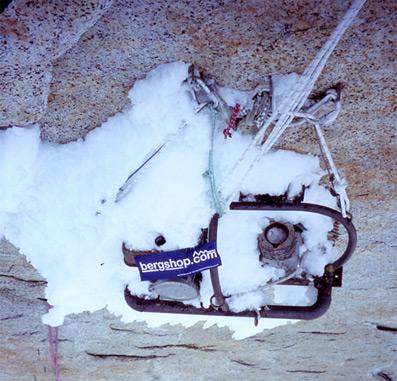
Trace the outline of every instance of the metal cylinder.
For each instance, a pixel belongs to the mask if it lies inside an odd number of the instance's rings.
[[[299,242],[301,242],[300,233],[296,232],[294,227],[291,223],[272,222],[266,227],[258,237],[258,248],[260,253],[259,258],[263,265],[267,265],[284,270],[286,275],[293,273],[297,269],[299,261],[299,257],[298,253],[299,249]]]
[[[258,237],[258,246],[260,253],[260,261],[275,260],[285,260],[292,257],[295,253],[296,243],[296,236],[294,228],[292,224],[287,223],[273,222],[266,227]]]
[[[199,296],[199,288],[195,281],[193,276],[184,278],[179,278],[163,280],[159,280],[152,283],[149,287],[149,291],[154,293],[158,295],[161,299],[166,300],[170,300],[181,301],[194,299]]]

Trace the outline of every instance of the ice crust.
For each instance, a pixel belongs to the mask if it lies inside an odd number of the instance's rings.
[[[121,249],[123,240],[136,249],[151,249],[156,235],[163,234],[167,240],[164,250],[195,246],[202,228],[206,228],[214,212],[208,180],[203,174],[207,171],[211,129],[211,116],[208,109],[196,114],[194,104],[184,81],[187,76],[188,64],[177,62],[160,66],[136,83],[129,94],[132,104],[131,108],[115,116],[87,135],[86,139],[63,145],[40,142],[39,126],[23,129],[14,127],[0,133],[0,234],[17,246],[32,264],[48,281],[46,296],[53,308],[43,318],[44,322],[54,326],[62,324],[64,317],[69,314],[106,308],[126,321],[146,321],[149,326],[158,326],[165,323],[191,325],[206,319],[206,327],[214,323],[233,329],[235,338],[242,338],[268,328],[289,322],[285,320],[262,320],[257,328],[250,319],[140,313],[130,309],[124,301],[123,292],[127,283],[132,293],[146,296],[148,283],[140,281],[138,271],[124,265]],[[219,221],[218,249],[224,263],[219,270],[225,293],[245,292],[279,276],[279,270],[261,266],[258,257],[256,238],[270,217],[305,225],[304,244],[308,251],[304,263],[308,272],[321,276],[325,264],[337,256],[327,239],[327,233],[333,227],[329,218],[301,213],[269,213],[228,211]],[[305,194],[305,201],[335,207],[335,200],[318,182],[323,174],[317,157],[285,151],[276,151],[262,157],[243,184],[243,193],[267,193],[279,195],[287,191],[297,193],[303,184],[309,187]],[[287,291],[281,286],[264,293],[256,291],[230,300],[231,308],[236,311],[259,308],[270,296],[279,302],[310,303],[312,291]],[[215,140],[215,170],[218,182],[227,181],[222,175],[250,142],[251,136],[235,132],[232,139],[224,140],[220,121]],[[119,202],[114,202],[119,188],[134,169],[138,167],[151,151],[165,142],[163,149],[135,178],[130,193]],[[235,101],[247,102],[248,94],[231,89],[223,89],[223,96],[233,105]],[[212,293],[209,276],[205,271],[201,287],[201,300],[206,306]],[[282,79],[278,76],[278,86],[282,88]],[[285,92],[291,79],[285,80]]]

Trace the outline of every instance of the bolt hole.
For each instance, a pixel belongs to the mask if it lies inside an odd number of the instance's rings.
[[[162,235],[160,235],[156,237],[155,242],[155,243],[157,246],[161,246],[165,244],[166,242],[166,240],[164,236]]]

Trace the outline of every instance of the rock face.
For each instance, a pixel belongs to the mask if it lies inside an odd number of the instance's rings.
[[[77,43],[81,35],[94,25],[97,20],[104,14],[111,4],[111,0],[96,0],[82,4],[78,1],[71,1],[46,3],[24,0],[16,0],[11,3],[0,16],[0,60],[1,64],[0,73],[0,103],[1,107],[0,126],[23,125],[36,122],[42,117],[47,110],[47,103],[52,74],[52,62]]]
[[[198,325],[188,329],[177,326],[149,329],[138,323],[125,325],[105,311],[68,317],[60,330],[59,354],[62,380],[174,380],[187,379],[220,380],[229,379],[270,380],[397,380],[397,339],[396,180],[396,113],[394,97],[396,92],[396,70],[393,64],[393,30],[397,24],[397,7],[394,1],[368,1],[332,56],[315,88],[320,91],[339,82],[344,84],[344,108],[335,126],[324,131],[338,165],[347,176],[359,240],[355,255],[345,268],[343,289],[336,289],[330,311],[318,320],[273,329],[246,340],[232,341],[229,330],[213,327],[205,331]],[[307,1],[294,4],[285,1],[215,1],[185,2],[162,1],[154,3],[137,1],[114,2],[103,0],[84,2],[36,2],[15,0],[0,16],[0,126],[42,124],[42,139],[63,143],[79,138],[128,105],[126,94],[135,81],[160,63],[178,60],[193,61],[205,68],[222,84],[249,90],[261,76],[274,72],[303,71],[335,26],[348,5],[343,1]],[[41,323],[40,317],[48,308],[44,298],[45,282],[9,242],[0,243],[0,341],[0,381],[54,380],[49,353],[48,328]],[[296,131],[288,131],[282,143],[284,147],[316,152],[314,132],[309,127]]]

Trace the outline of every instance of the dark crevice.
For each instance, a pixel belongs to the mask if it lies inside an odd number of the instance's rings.
[[[246,367],[262,370],[264,371],[269,370],[271,370],[268,368],[264,368],[260,367],[255,364],[246,362],[246,361],[238,359],[231,359],[231,362],[233,362],[243,366]]]
[[[165,344],[167,345],[162,345],[142,346],[135,346],[136,348],[141,349],[146,349],[150,350],[157,349],[176,348],[180,348],[189,349],[207,352],[214,352],[218,350],[212,347],[214,346],[203,346],[201,347],[194,344]]]
[[[9,265],[11,266],[7,269],[6,273],[10,273],[13,269],[15,266],[13,263],[12,265]]]
[[[0,320],[1,321],[11,320],[19,318],[23,316],[23,314],[18,314],[16,315],[10,316],[2,318]]]
[[[256,342],[264,343],[268,343],[268,339],[272,336],[274,336],[274,334],[272,333],[265,335],[265,338],[253,338],[252,340]]]
[[[382,331],[397,332],[397,327],[393,327],[377,324],[376,327],[377,329]]]
[[[299,373],[316,374],[321,374],[326,373],[325,371],[321,371],[307,370],[286,370],[286,372],[291,373]]]
[[[251,363],[246,362],[242,360],[236,360],[232,359],[231,362],[234,362],[241,365],[248,367],[256,367],[256,365]]]
[[[376,379],[384,381],[393,381],[392,377],[386,373],[382,371],[380,371],[376,373],[375,372],[374,376]]]
[[[25,332],[14,334],[11,336],[15,337],[32,336],[36,334],[40,333],[40,331],[36,331],[28,332],[30,331],[25,331]]]
[[[275,349],[269,349],[269,351],[274,352],[275,352],[287,349],[295,346],[298,343],[295,343],[288,345]]]
[[[373,244],[383,244],[389,247],[393,248],[397,247],[396,245],[391,244],[384,241],[374,241]]]
[[[24,282],[32,284],[43,285],[47,284],[47,281],[43,280],[26,279],[18,277],[13,275],[5,274],[0,274],[0,277],[5,277],[10,278],[15,280]]]
[[[137,360],[149,360],[163,358],[167,358],[174,355],[175,354],[161,355],[142,355],[144,356],[138,355],[119,354],[107,353],[97,353],[86,351],[86,353],[90,356],[103,359],[110,358],[116,359]]]
[[[8,6],[12,1],[13,0],[2,0],[4,1],[0,1],[0,13],[2,13]]]
[[[152,336],[161,337],[170,336],[170,334],[165,334],[167,333],[162,334],[156,333],[146,332],[142,332],[137,330],[125,328],[121,328],[110,326],[110,329],[116,331],[123,332],[127,332],[142,335],[148,335]]]
[[[314,331],[298,331],[298,333],[308,334],[323,335],[342,335],[346,334],[346,330],[345,332],[332,332]]]

